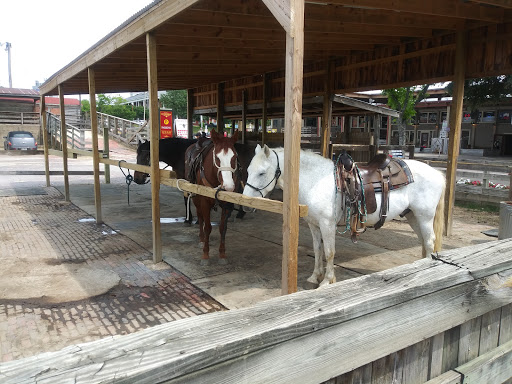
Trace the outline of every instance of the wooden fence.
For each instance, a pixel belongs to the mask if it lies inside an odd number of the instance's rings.
[[[97,113],[98,117],[98,131],[104,134],[104,130],[108,130],[110,137],[129,145],[138,145],[138,140],[149,139],[148,126],[149,126],[147,121],[139,122],[132,121],[101,113]]]
[[[512,238],[443,252],[432,259],[425,259],[388,270],[337,283],[315,291],[305,291],[272,299],[248,308],[209,314],[156,326],[130,335],[110,337],[97,341],[68,347],[60,351],[0,364],[0,381],[5,384],[22,382],[131,383],[338,383],[487,383],[510,383],[512,370]]]
[[[48,135],[50,142],[50,147],[55,149],[61,147],[61,121],[60,117],[51,113],[47,112],[47,123]],[[66,123],[67,133],[67,138],[68,146],[72,148],[77,148],[81,149],[85,148],[85,130],[77,127],[73,125]]]
[[[0,124],[22,124],[20,125],[28,124],[32,124],[36,125],[40,124],[40,117],[39,113],[29,112],[12,112],[0,111]]]

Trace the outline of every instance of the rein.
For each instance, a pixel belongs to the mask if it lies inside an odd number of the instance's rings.
[[[246,182],[246,185],[250,187],[259,192],[262,197],[264,197],[261,191],[268,187],[275,179],[275,184],[273,190],[277,184],[277,182],[281,174],[281,172],[279,164],[279,159],[277,153],[273,150],[272,150],[276,156],[277,160],[277,167],[274,176],[270,182],[268,184],[261,188],[258,188]]]

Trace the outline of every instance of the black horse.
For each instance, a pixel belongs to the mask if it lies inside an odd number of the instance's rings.
[[[189,146],[196,143],[198,139],[170,138],[159,140],[159,160],[169,165],[176,173],[177,179],[186,179],[185,168],[185,152]],[[240,164],[241,179],[244,184],[247,179],[247,168],[254,154],[255,146],[246,144],[236,143],[235,146]],[[150,165],[150,141],[139,142],[137,149],[137,164],[146,165]],[[134,181],[138,184],[145,184],[149,174],[136,171],[134,173]],[[190,226],[193,217],[190,206],[187,202],[187,197],[184,197],[185,206],[188,211],[188,220],[184,223]],[[242,218],[245,213],[240,208],[236,218]],[[243,190],[243,186],[240,187],[239,193]]]

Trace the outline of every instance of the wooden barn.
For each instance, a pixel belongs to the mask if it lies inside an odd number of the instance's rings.
[[[454,80],[454,103],[449,117],[450,145],[447,173],[446,228],[450,233],[462,111],[464,79],[512,73],[512,4],[505,0],[436,0],[422,1],[396,0],[156,0],[41,85],[41,95],[90,94],[93,138],[97,135],[95,97],[96,93],[149,91],[150,115],[158,114],[158,90],[188,89],[189,112],[209,110],[222,125],[223,118],[265,120],[273,116],[284,117],[285,183],[283,205],[242,198],[233,193],[219,193],[221,199],[283,213],[283,294],[297,291],[298,218],[308,213],[298,202],[299,156],[302,116],[322,116],[322,153],[327,156],[331,117],[344,104],[334,102],[337,94]],[[30,377],[51,379],[52,375],[98,382],[248,382],[340,383],[351,382],[374,383],[383,382],[430,383],[504,382],[512,376],[511,287],[512,272],[511,241],[503,240],[486,249],[480,246],[458,252],[445,252],[437,257],[313,292],[284,296],[249,309],[209,315],[152,329],[122,338],[102,341],[33,361],[33,368],[17,367]],[[159,202],[160,183],[177,186],[158,169],[158,146],[152,144],[150,172],[152,176],[154,261],[161,261]],[[94,143],[96,220],[102,222],[98,167],[103,161]],[[158,141],[159,125],[157,119],[151,120],[151,138]],[[67,166],[67,150],[64,146],[64,170]],[[211,193],[195,189],[195,193]]]

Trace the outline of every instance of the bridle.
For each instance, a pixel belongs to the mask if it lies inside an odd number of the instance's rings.
[[[277,154],[273,149],[272,151],[276,155],[277,163],[277,167],[274,176],[270,182],[262,188],[258,188],[252,185],[247,182],[246,185],[252,188],[260,193],[261,197],[264,197],[261,191],[265,189],[275,180],[275,184],[273,190],[277,184],[279,178],[281,174],[281,172],[279,164],[279,159]]]
[[[232,166],[226,167],[228,166],[224,167],[217,165],[215,152],[215,144],[212,151],[213,157],[213,163],[214,165],[217,169],[217,178],[220,183],[219,173],[223,171],[228,171],[232,173],[233,174],[237,171],[238,165],[238,156],[237,152],[233,148],[235,160],[235,168],[230,167]]]

